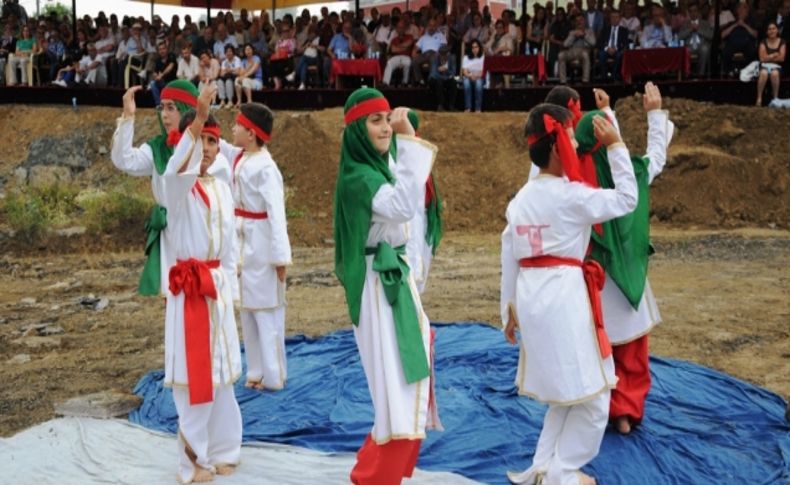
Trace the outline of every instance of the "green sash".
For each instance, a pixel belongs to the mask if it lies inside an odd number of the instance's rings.
[[[409,266],[403,257],[405,253],[405,245],[394,248],[385,242],[380,242],[376,248],[365,248],[365,255],[374,255],[372,270],[378,272],[385,296],[391,307],[395,326],[395,333],[401,359],[401,363],[406,381],[410,384],[430,376],[430,370],[420,328],[419,319],[409,283]]]

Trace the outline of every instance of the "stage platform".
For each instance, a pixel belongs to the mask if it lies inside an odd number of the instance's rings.
[[[61,104],[70,106],[75,98],[78,106],[84,105],[121,107],[123,90],[112,88],[62,88],[54,86],[0,87],[0,104],[18,103],[25,104]],[[755,97],[755,82],[745,83],[736,80],[689,80],[685,81],[657,81],[664,96],[683,98],[720,104],[753,105]],[[302,91],[294,89],[285,89],[278,91],[266,90],[254,93],[254,99],[266,104],[275,110],[315,110],[342,106],[353,89],[309,89]],[[484,90],[483,111],[526,111],[543,100],[553,85],[545,85]],[[393,106],[408,106],[423,110],[432,110],[436,108],[436,103],[431,91],[426,88],[391,88],[384,91]],[[582,95],[582,103],[585,107],[593,105],[592,87],[601,87],[607,90],[613,102],[620,98],[630,96],[642,88],[642,83],[627,84],[593,84],[573,85]],[[139,107],[153,107],[153,101],[150,95],[141,92],[137,99]],[[780,89],[780,98],[790,97],[790,79],[784,79]],[[456,109],[463,109],[463,91],[459,88]]]

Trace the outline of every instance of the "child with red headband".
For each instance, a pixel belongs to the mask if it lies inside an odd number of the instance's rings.
[[[374,426],[357,454],[357,461],[351,473],[351,481],[358,485],[395,485],[412,475],[427,428],[439,428],[433,391],[430,324],[424,312],[406,254],[406,246],[409,236],[408,224],[418,211],[426,208],[422,191],[434,163],[437,147],[416,137],[405,108],[390,109],[387,99],[377,90],[363,87],[353,92],[345,104],[343,137],[334,203],[335,272],[344,289],[355,338],[374,407]],[[397,138],[396,153],[391,152],[393,138]]]
[[[508,342],[516,344],[516,327],[521,329],[520,356],[516,379],[519,395],[526,395],[549,405],[531,466],[522,473],[508,472],[512,483],[557,485],[574,483],[593,484],[594,480],[579,470],[597,455],[607,423],[610,390],[616,382],[611,351],[601,317],[599,291],[604,279],[603,270],[595,262],[584,262],[592,225],[631,212],[637,204],[636,186],[628,152],[614,127],[600,116],[595,119],[595,135],[607,147],[615,188],[606,190],[590,187],[583,180],[576,155],[572,113],[566,108],[542,103],[531,110],[525,129],[531,159],[540,169],[540,174],[522,188],[508,206],[506,228],[502,236],[502,257],[501,313]]]
[[[268,107],[257,102],[242,105],[233,128],[234,146],[221,142],[221,151],[232,163],[232,186],[239,243],[240,313],[247,365],[246,388],[278,390],[285,386],[287,375],[285,345],[286,267],[291,264],[291,249],[287,230],[283,178],[267,147],[271,139],[274,115]]]
[[[217,88],[211,85],[198,97],[197,110],[186,113],[179,122],[182,136],[172,135],[170,140],[177,144],[162,176],[163,183],[154,185],[154,194],[158,204],[167,209],[167,229],[164,242],[172,253],[173,263],[168,269],[169,290],[166,302],[165,341],[165,385],[172,388],[174,402],[178,416],[178,478],[180,483],[210,481],[215,473],[226,475],[232,473],[239,461],[242,435],[242,419],[232,386],[241,374],[241,357],[232,301],[236,290],[236,240],[230,186],[223,180],[212,176],[208,170],[218,157],[220,129],[208,112]]]

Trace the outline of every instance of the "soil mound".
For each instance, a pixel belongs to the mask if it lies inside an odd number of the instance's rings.
[[[744,107],[720,106],[686,100],[665,99],[665,105],[677,127],[666,168],[651,190],[651,208],[654,219],[674,226],[709,228],[753,226],[790,228],[788,200],[790,137],[790,116],[784,111]],[[422,116],[420,135],[440,146],[434,173],[445,203],[446,230],[482,233],[499,232],[503,226],[505,206],[526,179],[530,164],[522,137],[525,112],[506,112],[474,114],[424,112]],[[314,112],[277,112],[271,150],[283,173],[287,189],[290,234],[294,245],[331,245],[332,229],[332,203],[343,124],[340,108]],[[0,156],[0,192],[7,192],[20,182],[15,170],[28,162],[28,146],[42,137],[66,137],[88,132],[87,143],[99,145],[84,153],[94,155],[87,167],[75,170],[71,181],[81,187],[103,187],[123,179],[109,161],[110,134],[121,109],[115,108],[84,107],[77,111],[65,107],[8,105],[0,107],[0,127],[13,144],[8,144]],[[646,118],[639,99],[630,98],[619,101],[616,108],[626,143],[634,154],[643,154],[646,146]],[[139,110],[135,143],[142,143],[158,131],[153,110]],[[230,140],[234,113],[223,109],[216,113],[226,139]],[[122,245],[135,239],[132,234],[112,234],[109,238]],[[142,218],[139,227],[125,227],[143,239]]]

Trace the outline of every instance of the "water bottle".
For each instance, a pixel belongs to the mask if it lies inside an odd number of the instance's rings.
[[[76,97],[72,97],[72,107],[75,112],[77,109],[77,99]]]

